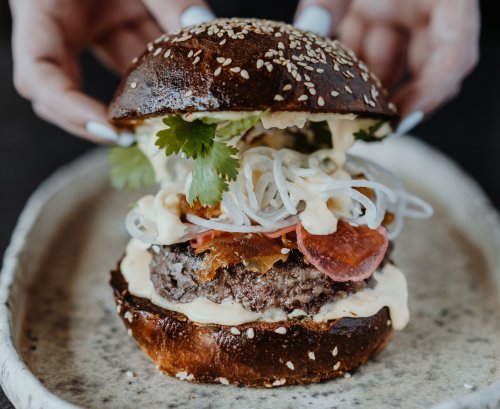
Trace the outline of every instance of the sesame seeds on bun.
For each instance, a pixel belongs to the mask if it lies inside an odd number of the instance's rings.
[[[397,117],[394,105],[390,103],[378,79],[354,53],[338,41],[324,38],[312,33],[302,31],[290,25],[267,20],[249,19],[220,19],[212,22],[189,27],[172,34],[165,34],[147,45],[146,51],[139,57],[134,59],[123,79],[110,106],[109,115],[111,121],[118,124],[173,113],[212,111],[254,111],[258,110],[285,111],[305,111],[315,113],[351,113],[363,116],[390,120]]]

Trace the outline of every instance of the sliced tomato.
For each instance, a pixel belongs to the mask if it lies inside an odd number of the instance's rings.
[[[336,233],[328,235],[314,235],[307,232],[301,224],[297,224],[297,242],[299,250],[303,253],[307,260],[319,270],[333,279],[340,282],[353,281],[361,281],[369,277],[376,269],[382,261],[387,250],[388,244],[388,236],[385,228],[381,226],[376,229],[371,229],[365,226],[353,226],[344,221],[339,220]]]

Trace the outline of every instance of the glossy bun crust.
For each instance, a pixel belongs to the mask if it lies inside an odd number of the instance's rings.
[[[127,283],[118,269],[113,272],[111,282],[121,318],[141,347],[164,373],[181,379],[196,382],[233,384],[255,387],[268,387],[311,383],[340,376],[364,363],[384,348],[392,336],[389,312],[385,307],[372,316],[365,318],[344,318],[323,323],[316,323],[310,320],[292,320],[274,323],[256,322],[235,326],[228,326],[212,324],[198,324],[189,320],[185,315],[158,307],[146,299],[133,296],[129,293]]]
[[[109,109],[109,119],[117,125],[172,113],[184,113],[196,111],[250,111],[257,110],[288,111],[307,111],[317,113],[350,113],[390,120],[396,118],[395,107],[389,102],[380,82],[355,55],[338,41],[323,38],[309,32],[304,32],[290,25],[267,20],[249,19],[222,19],[200,25],[188,27],[174,34],[165,34],[147,46],[147,50],[139,57],[135,59],[123,78]]]

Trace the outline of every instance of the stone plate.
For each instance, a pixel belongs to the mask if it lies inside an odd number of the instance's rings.
[[[273,409],[303,407],[328,408],[361,406],[375,408],[401,407],[410,408],[500,408],[500,226],[498,216],[475,183],[445,157],[413,138],[394,138],[374,146],[358,145],[355,150],[362,155],[369,155],[401,176],[410,190],[430,201],[436,208],[434,219],[408,223],[396,244],[395,259],[408,276],[412,319],[405,331],[397,333],[386,350],[349,377],[314,385],[257,390],[231,386],[190,384],[162,375],[128,336],[116,314],[111,290],[107,284],[110,270],[121,255],[127,240],[122,221],[130,205],[140,193],[118,193],[108,188],[105,152],[99,151],[87,155],[59,171],[40,187],[30,200],[20,219],[5,257],[0,288],[0,380],[6,393],[17,408],[59,408],[82,407],[117,408],[205,408],[256,407]]]

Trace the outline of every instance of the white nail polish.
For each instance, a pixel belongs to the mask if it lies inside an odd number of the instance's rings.
[[[116,142],[118,138],[118,135],[114,129],[109,126],[102,123],[93,121],[86,122],[85,128],[89,133],[99,138],[107,140]]]
[[[295,22],[294,25],[301,30],[313,32],[321,36],[325,36],[329,35],[331,30],[332,24],[332,17],[329,11],[323,7],[319,6],[309,6],[303,10]]]
[[[214,14],[207,8],[202,6],[191,6],[182,12],[180,18],[182,28],[183,27],[199,24],[211,21],[216,18]]]
[[[131,133],[127,133],[123,132],[118,135],[118,140],[117,138],[116,144],[122,147],[128,147],[132,145],[135,141],[135,135]]]
[[[398,135],[402,135],[406,134],[414,128],[423,120],[424,116],[424,115],[423,111],[419,110],[418,110],[406,116],[400,123],[395,133]]]

